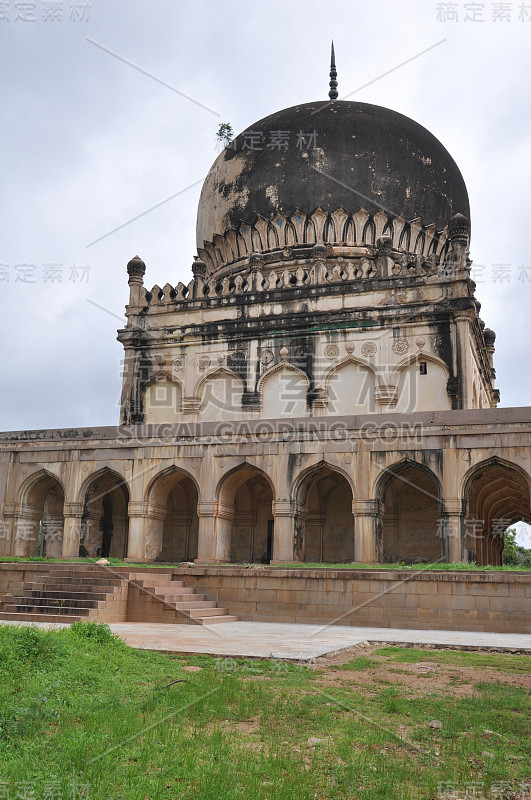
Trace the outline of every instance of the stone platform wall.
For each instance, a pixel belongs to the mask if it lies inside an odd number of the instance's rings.
[[[173,575],[174,579],[185,579],[188,585],[196,588],[243,620],[404,628],[485,631],[509,633],[531,633],[531,573],[485,572],[450,572],[373,569],[361,570],[340,570],[222,567],[162,568]],[[57,566],[26,562],[13,564],[0,564],[0,593],[19,589],[24,581],[32,580]],[[112,574],[128,573],[129,569],[111,567]],[[72,564],[72,571],[85,568],[82,564]],[[149,574],[156,574],[158,570],[145,568]],[[135,572],[145,571],[136,567]]]
[[[188,585],[199,586],[210,597],[244,620],[290,622],[404,628],[460,630],[522,633],[531,631],[531,573],[423,572],[392,570],[357,570],[202,568],[189,568],[186,572]]]

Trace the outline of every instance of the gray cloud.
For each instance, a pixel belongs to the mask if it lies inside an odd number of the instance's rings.
[[[341,94],[346,94],[444,37],[446,43],[355,95],[355,99],[390,107],[424,124],[442,141],[460,166],[470,192],[473,228],[472,257],[477,264],[511,263],[510,282],[494,284],[488,271],[476,290],[486,324],[498,331],[496,366],[503,405],[528,405],[531,386],[527,350],[529,284],[517,280],[519,266],[528,260],[527,227],[529,174],[529,87],[531,22],[517,21],[518,2],[514,2],[512,23],[438,23],[436,3],[411,0],[406,8],[390,0],[365,5],[337,0],[333,14],[317,1],[282,6],[281,14],[242,2],[180,4],[159,0],[148,6],[93,1],[88,23],[68,21],[69,2],[64,3],[65,18],[59,23],[42,23],[41,0],[36,0],[37,23],[0,22],[2,177],[0,262],[9,268],[10,283],[0,283],[4,302],[0,331],[3,348],[2,393],[3,429],[117,423],[121,349],[114,337],[118,321],[86,302],[87,297],[120,315],[128,298],[126,263],[137,251],[147,263],[146,284],[188,281],[195,248],[195,219],[200,186],[193,188],[87,249],[86,244],[202,178],[214,160],[217,117],[85,41],[88,35],[220,114],[237,132],[277,109],[327,96],[329,41],[335,40]],[[15,282],[15,264],[35,264],[36,283]],[[44,283],[43,264],[62,264],[62,283]],[[89,283],[72,282],[69,270],[73,264],[90,266]]]

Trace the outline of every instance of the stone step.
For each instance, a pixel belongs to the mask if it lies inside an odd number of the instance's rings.
[[[181,610],[191,610],[214,609],[218,610],[215,602],[206,600],[200,600],[196,601],[176,602],[171,601],[168,604],[169,607]]]
[[[99,608],[101,604],[105,604],[105,596],[103,599],[83,598],[57,598],[53,597],[39,598],[32,598],[15,596],[9,605],[9,611],[14,606],[18,607],[23,606],[38,608],[45,606],[48,607],[62,608],[66,607],[73,608]]]
[[[127,573],[121,575],[105,569],[101,569],[90,573],[84,572],[65,572],[35,573],[35,579],[40,581],[55,580],[70,580],[74,581],[81,580],[94,581],[92,580],[119,581],[127,579]]]
[[[154,587],[154,594],[159,595],[164,595],[168,596],[173,594],[177,595],[184,594],[195,594],[196,590],[192,587],[188,587],[184,585],[184,582],[174,582],[167,586],[158,586]]]
[[[164,592],[168,590],[172,591],[174,588],[180,590],[188,591],[188,587],[185,587],[184,582],[177,582],[153,583],[150,581],[144,581],[137,579],[132,579],[129,583],[130,586],[144,588],[152,592],[158,590]]]
[[[199,622],[203,625],[208,626],[208,625],[239,621],[239,617],[226,614],[226,615],[215,616],[201,617],[197,617],[193,618],[195,623]]]
[[[86,617],[78,614],[69,615],[48,613],[29,613],[0,611],[0,620],[28,621],[35,622],[42,622],[51,623],[64,622],[69,623],[82,620]]]
[[[172,582],[172,573],[158,573],[154,574],[142,572],[129,572],[128,575],[129,579],[136,580],[147,581],[159,584],[162,582]]]
[[[38,563],[34,563],[35,571],[40,573],[65,572],[71,574],[79,572],[89,572],[100,571],[106,568],[113,568],[112,565],[78,562],[77,564],[69,562],[59,562],[49,562],[48,564]]]
[[[51,600],[45,601],[39,604],[20,602],[15,598],[14,602],[4,606],[4,610],[13,613],[17,612],[24,613],[45,613],[51,610],[55,613],[66,614],[84,614],[99,608],[105,603],[100,601],[73,601],[61,605],[59,602],[55,603]]]
[[[197,594],[180,594],[162,595],[164,594],[151,595],[152,602],[160,602],[166,604],[172,605],[180,603],[187,605],[195,605],[198,600],[200,602],[208,600],[205,594]]]
[[[36,581],[25,581],[23,585],[24,587],[33,585],[40,586],[82,586],[86,587],[97,586],[103,586],[110,587],[119,586],[123,584],[122,580],[110,578],[107,576],[102,576],[97,579],[80,579],[69,576],[64,577],[42,578]]]
[[[60,579],[64,579],[68,578],[77,579],[81,578],[90,580],[108,576],[114,579],[119,579],[118,574],[107,568],[99,568],[93,571],[79,570],[77,571],[55,570],[47,572],[36,572],[36,577],[41,580],[45,580],[55,578]],[[124,578],[127,576],[124,573]]]
[[[218,616],[223,616],[228,614],[228,610],[223,608],[219,608],[214,605],[213,606],[195,609],[193,608],[189,609],[189,614],[191,618]]]
[[[75,582],[25,582],[21,588],[25,590],[38,590],[79,591],[94,591],[92,590],[111,592],[119,589],[125,584],[121,583],[109,583],[104,581],[94,582],[95,583]]]
[[[46,598],[58,600],[81,600],[85,599],[90,600],[98,600],[102,601],[106,600],[109,593],[104,591],[76,591],[72,590],[66,591],[61,591],[54,589],[33,589],[26,591],[22,594],[13,595],[18,599],[24,598],[29,601],[36,599],[46,599]]]
[[[34,617],[44,614],[50,614],[63,617],[78,616],[86,616],[94,609],[89,607],[81,607],[73,608],[65,606],[62,607],[59,615],[57,606],[41,606],[37,607],[17,604],[12,607],[8,606],[3,610],[7,613],[24,616],[26,615]]]
[[[97,586],[93,587],[58,587],[47,585],[34,585],[30,586],[24,586],[22,590],[14,590],[12,594],[18,596],[24,596],[29,598],[44,595],[44,596],[67,597],[77,597],[80,595],[85,595],[89,597],[102,594],[108,597],[114,597],[119,596],[122,592],[122,587],[116,587]]]

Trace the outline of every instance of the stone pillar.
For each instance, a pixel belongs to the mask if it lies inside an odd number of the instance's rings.
[[[442,558],[450,563],[457,563],[464,560],[464,514],[461,500],[457,498],[443,500],[444,513],[441,520],[440,531],[443,537],[442,544]]]
[[[381,511],[379,502],[375,500],[365,500],[355,499],[352,503],[352,512],[354,516],[355,523],[354,536],[354,561],[361,563],[378,563],[378,548],[377,525],[381,518]]]
[[[33,509],[25,507],[21,507],[17,509],[14,522],[14,540],[13,555],[26,557],[36,555],[38,546],[39,526],[40,515]]]
[[[113,514],[112,520],[113,524],[113,531],[111,543],[111,550],[110,555],[119,558],[124,558],[127,554],[126,550],[128,519],[126,514]]]
[[[126,561],[144,561],[146,558],[146,540],[148,512],[148,504],[141,501],[130,501],[128,505],[129,525],[129,530],[127,556]]]
[[[234,520],[234,507],[217,502],[199,502],[198,507],[199,524],[198,543],[198,556],[195,563],[225,563],[230,561],[232,532]]]
[[[14,522],[14,511],[6,505],[4,508],[3,515],[0,519],[0,555],[12,555],[12,546]]]
[[[297,512],[296,505],[293,501],[276,501],[272,503],[274,519],[273,546],[273,558],[271,563],[295,562],[294,550],[295,540],[295,524]]]
[[[83,503],[64,503],[64,519],[62,549],[61,558],[67,558],[78,557],[81,535],[81,526],[83,511]]]
[[[446,555],[448,559],[449,563],[458,563],[464,560],[463,543],[463,516],[459,513],[447,515],[448,523],[448,530],[449,534],[448,538]]]
[[[144,558],[149,561],[155,561],[161,552],[163,547],[164,522],[167,514],[166,506],[161,506],[149,504],[144,521]]]
[[[469,317],[464,315],[455,317],[456,324],[458,345],[457,349],[458,363],[458,372],[460,388],[460,408],[465,409],[473,408],[472,393],[473,359],[471,345],[471,321]]]
[[[311,251],[314,273],[314,280],[315,284],[320,284],[325,282],[326,264],[327,249],[322,241],[315,244]]]
[[[136,309],[143,305],[142,289],[143,285],[143,278],[145,274],[146,267],[141,258],[137,255],[127,263],[127,270],[129,278],[128,282],[130,289],[129,307],[132,309]]]
[[[203,291],[204,283],[207,273],[207,268],[205,263],[198,256],[194,256],[194,262],[192,266],[193,281],[192,290],[193,299],[201,299]]]
[[[215,503],[211,502],[198,502],[197,512],[199,520],[198,533],[198,554],[195,563],[207,563],[214,560],[215,524]]]
[[[231,543],[235,512],[234,507],[217,502],[216,507],[215,520],[214,561],[217,563],[223,563],[230,562],[231,552]]]
[[[83,521],[81,535],[86,553],[87,557],[97,557],[97,552],[101,545],[101,538],[100,523],[102,516],[102,510],[101,506],[89,506],[86,515]]]

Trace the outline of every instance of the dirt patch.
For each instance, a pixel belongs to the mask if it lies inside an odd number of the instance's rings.
[[[371,686],[374,693],[381,690],[382,686],[401,686],[411,691],[411,698],[436,692],[442,692],[455,698],[473,696],[475,692],[474,686],[478,683],[496,683],[519,688],[531,689],[531,675],[506,672],[497,668],[487,667],[460,666],[427,661],[413,663],[390,661],[383,656],[371,655],[379,647],[367,645],[362,651],[358,646],[316,659],[313,665],[315,669],[324,671],[316,679],[317,685],[330,687],[338,684],[362,687],[371,694]],[[359,670],[338,668],[361,655],[371,656],[375,666]],[[431,649],[423,646],[423,650]],[[482,654],[489,655],[488,651]]]
[[[225,720],[220,723],[221,727],[226,730],[236,731],[244,735],[257,734],[260,730],[260,717],[255,717],[245,720],[238,721],[232,720]]]

